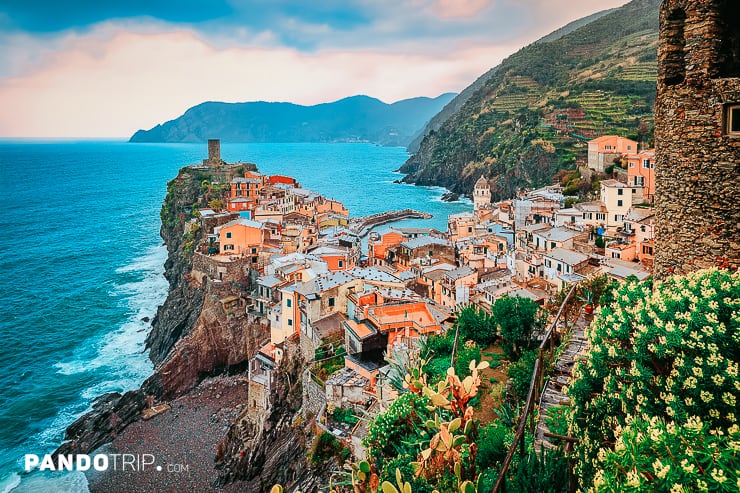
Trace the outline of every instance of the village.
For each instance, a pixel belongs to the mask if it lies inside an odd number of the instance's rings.
[[[588,142],[588,168],[580,172],[601,177],[591,200],[573,201],[559,184],[520,192],[516,198],[493,203],[490,184],[484,176],[477,181],[473,194],[473,210],[449,216],[447,231],[391,225],[381,233],[372,231],[373,226],[409,217],[426,217],[416,211],[394,211],[353,219],[343,204],[301,187],[293,177],[261,174],[253,163],[226,164],[220,157],[220,141],[210,140],[208,159],[192,167],[213,177],[206,189],[224,194],[208,203],[214,207],[198,209],[185,231],[202,229],[202,241],[193,247],[193,281],[210,284],[225,295],[219,300],[225,314],[262,327],[265,338],[248,364],[249,408],[257,412],[269,410],[274,400],[273,388],[280,365],[293,360],[302,360],[303,416],[344,441],[359,458],[367,420],[329,420],[326,416],[365,415],[384,410],[398,395],[388,383],[388,357],[412,350],[422,336],[442,333],[451,327],[458,309],[472,305],[489,313],[497,298],[519,296],[544,304],[559,292],[593,275],[604,274],[617,281],[633,276],[641,280],[651,275],[654,253],[654,150],[639,151],[637,142],[618,136],[604,136]]]

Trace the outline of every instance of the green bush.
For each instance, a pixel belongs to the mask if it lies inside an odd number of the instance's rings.
[[[493,341],[496,335],[496,327],[491,316],[481,309],[477,309],[473,304],[458,311],[457,314],[456,328],[458,331],[458,343],[471,340],[482,346],[486,346]]]
[[[712,269],[692,273],[684,277],[672,277],[653,287],[651,281],[626,281],[614,295],[614,302],[601,309],[591,328],[590,335],[591,350],[586,360],[577,364],[569,391],[573,401],[572,431],[580,440],[576,448],[579,457],[578,472],[583,488],[592,484],[608,453],[615,451],[614,444],[628,425],[638,419],[651,421],[654,417],[678,428],[699,421],[705,424],[709,434],[726,437],[737,425],[737,412],[740,393],[740,274]],[[697,442],[687,444],[693,451],[706,436]],[[673,460],[670,467],[682,467]]]
[[[532,350],[524,353],[520,359],[509,366],[508,372],[509,380],[509,391],[513,399],[517,401],[525,401],[530,387],[535,362],[538,356],[538,350]]]
[[[504,351],[509,357],[518,358],[522,353],[531,346],[535,330],[541,328],[543,320],[540,316],[540,307],[532,300],[517,296],[513,297],[505,296],[496,300],[492,308],[493,316],[498,326]]]
[[[320,464],[332,458],[342,459],[346,454],[342,453],[345,449],[340,441],[330,433],[326,432],[323,432],[315,438],[310,456],[310,459],[313,464]]]
[[[508,444],[513,439],[511,429],[506,427],[500,422],[493,422],[483,427],[479,430],[478,449],[476,460],[479,470],[487,468],[498,468],[508,452]]]
[[[736,424],[724,435],[713,435],[707,423],[691,418],[682,426],[655,417],[648,421],[640,416],[619,431],[614,448],[603,449],[599,460],[600,468],[595,475],[589,491],[600,492],[624,491],[666,493],[686,491],[737,492],[740,488],[740,429]]]
[[[482,358],[480,348],[474,345],[470,347],[466,345],[460,345],[459,343],[455,363],[455,370],[457,375],[461,377],[466,376],[470,374],[469,363],[473,360],[480,362]]]

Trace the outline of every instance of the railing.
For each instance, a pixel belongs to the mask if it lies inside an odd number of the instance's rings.
[[[544,373],[547,360],[551,358],[555,349],[555,340],[553,336],[558,323],[567,305],[579,284],[575,283],[571,288],[561,304],[555,317],[550,324],[538,349],[539,354],[534,366],[531,382],[524,409],[518,423],[514,439],[505,458],[492,492],[505,491],[505,479],[515,452],[518,446],[522,457],[525,453],[525,442],[524,437],[528,419],[531,432],[534,434],[536,424],[534,420],[534,414],[535,406],[539,401],[544,384]]]

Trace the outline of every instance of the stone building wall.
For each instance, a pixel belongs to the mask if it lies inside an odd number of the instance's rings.
[[[675,273],[679,274],[710,266],[740,267],[740,135],[728,129],[728,114],[733,104],[740,104],[740,31],[734,23],[740,16],[740,2],[717,0],[665,0],[661,6],[660,25],[659,68],[656,107],[656,226],[655,237],[656,249],[654,274],[659,278]]]
[[[191,274],[198,282],[202,283],[204,277],[226,283],[233,282],[241,284],[248,283],[251,262],[249,257],[240,257],[233,260],[220,260],[219,257],[210,256],[195,252],[192,259],[192,270]]]
[[[302,413],[304,418],[308,418],[309,414],[314,417],[318,415],[322,407],[326,406],[326,393],[324,388],[314,381],[311,375],[310,369],[305,369],[302,375],[302,388],[303,394]]]

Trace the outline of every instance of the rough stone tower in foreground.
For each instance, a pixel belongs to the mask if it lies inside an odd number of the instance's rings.
[[[660,13],[659,67],[656,108],[656,241],[655,274],[659,279],[673,273],[683,273],[710,266],[740,267],[740,0],[663,0]]]

